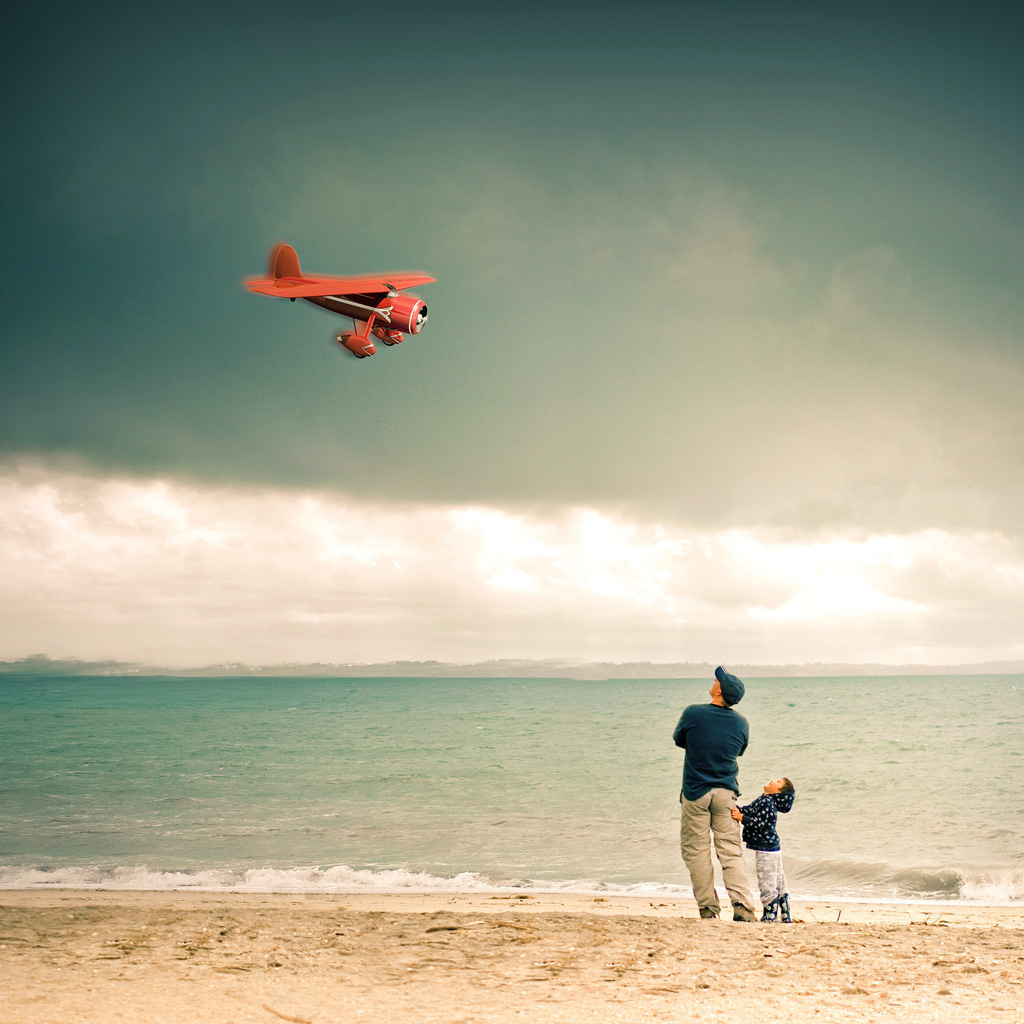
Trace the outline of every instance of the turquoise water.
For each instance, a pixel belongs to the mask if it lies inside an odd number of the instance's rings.
[[[47,885],[195,886],[303,890],[521,887],[667,893],[689,891],[677,844],[679,784],[683,754],[672,744],[671,733],[685,704],[707,701],[707,680],[638,680],[604,682],[530,679],[60,678],[0,676],[0,886]],[[740,763],[741,802],[755,798],[763,782],[785,773],[798,786],[795,807],[779,824],[793,894],[805,897],[1013,900],[1024,898],[1024,676],[922,677],[747,680],[747,696],[738,709],[751,721],[751,745]]]

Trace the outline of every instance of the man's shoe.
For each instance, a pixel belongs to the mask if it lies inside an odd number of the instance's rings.
[[[733,903],[733,921],[755,922],[756,918],[752,911],[740,903]]]
[[[711,907],[700,907],[699,910],[700,918],[706,920],[717,919],[719,916],[719,912]]]

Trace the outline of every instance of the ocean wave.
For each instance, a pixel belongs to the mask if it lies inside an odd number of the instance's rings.
[[[979,902],[995,902],[1024,900],[1024,869],[1011,869],[1003,871],[981,871],[973,873],[972,877],[964,879],[960,892],[961,898]]]
[[[689,885],[663,882],[614,882],[583,878],[559,880],[499,877],[468,871],[446,876],[402,868],[360,869],[345,865],[291,867],[155,869],[147,865],[105,866],[26,866],[0,865],[0,889],[98,889],[154,891],[180,889],[212,891],[328,893],[388,892],[507,892],[572,893],[651,897],[689,897]],[[987,868],[897,868],[881,862],[825,861],[795,865],[790,874],[794,899],[891,900],[917,902],[950,901],[1002,904],[1024,900],[1024,867]]]
[[[356,869],[348,866],[275,868],[271,867],[240,869],[214,868],[187,870],[157,870],[145,865],[109,867],[91,866],[35,867],[0,865],[0,889],[24,889],[47,888],[159,890],[178,889],[266,892],[490,892],[513,891],[607,893],[638,895],[689,895],[689,888],[681,885],[649,883],[620,884],[591,879],[543,880],[492,877],[476,872],[463,872],[449,876],[434,875],[427,872],[402,869]]]
[[[793,881],[813,891],[851,898],[856,897],[931,900],[962,900],[991,903],[1013,902],[1024,899],[1024,866],[951,866],[943,867],[921,866],[898,867],[882,862],[828,860],[798,864],[791,871],[787,866],[787,873]]]

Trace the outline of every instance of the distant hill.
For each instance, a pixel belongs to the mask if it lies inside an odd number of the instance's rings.
[[[364,664],[295,663],[268,665],[229,663],[182,668],[174,668],[106,660],[54,659],[41,654],[14,661],[0,661],[0,674],[58,676],[133,675],[191,677],[285,676],[310,677],[557,678],[586,679],[688,679],[710,677],[715,667],[712,663],[582,662],[565,659],[530,660],[524,659],[501,659],[469,664],[457,664],[434,661],[401,661]],[[951,665],[907,665],[826,663],[769,665],[728,663],[729,670],[741,676],[764,677],[1024,674],[1024,662],[1006,661]]]

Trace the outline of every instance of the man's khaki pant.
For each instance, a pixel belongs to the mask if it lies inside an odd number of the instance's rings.
[[[695,801],[682,800],[680,843],[682,857],[689,872],[694,895],[700,908],[709,908],[719,914],[721,908],[714,884],[714,869],[711,854],[711,841],[713,836],[716,854],[722,869],[723,880],[731,902],[741,904],[750,911],[754,912],[754,904],[744,865],[741,838],[741,825],[731,817],[731,810],[736,804],[736,795],[730,789],[714,788]]]

